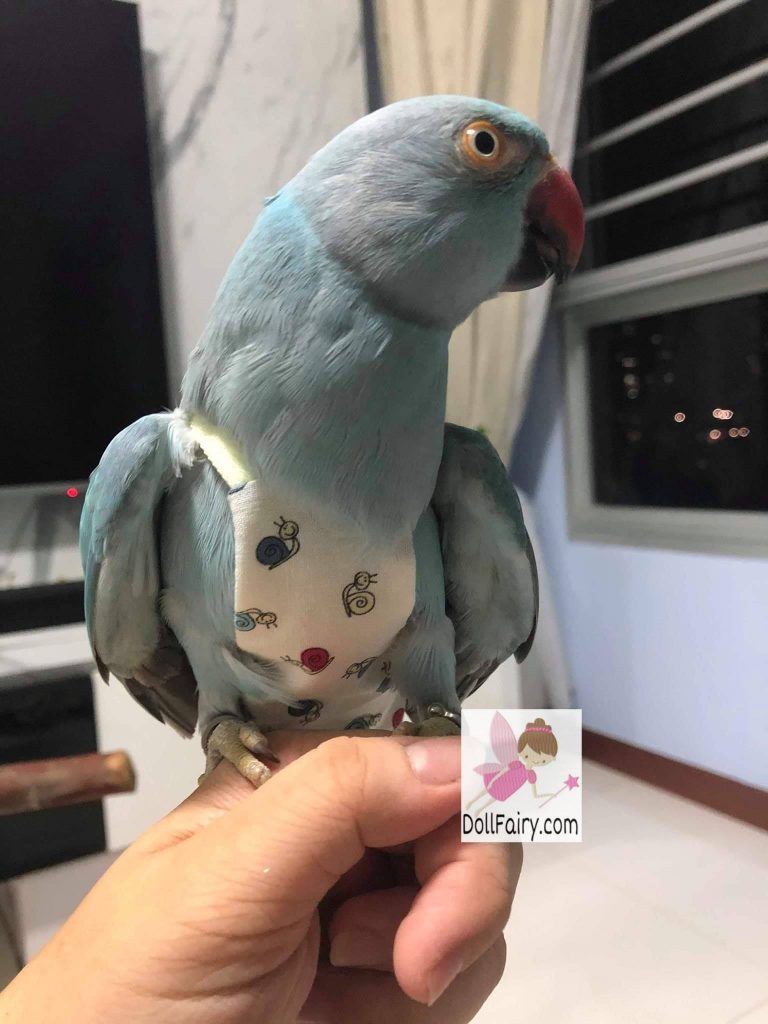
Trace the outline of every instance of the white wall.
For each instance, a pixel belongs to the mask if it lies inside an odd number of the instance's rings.
[[[575,542],[567,537],[562,385],[557,335],[550,329],[538,364],[528,411],[516,448],[513,475],[533,497],[541,546],[552,577],[577,704],[583,708],[585,726],[639,746],[728,775],[754,785],[768,786],[768,561]]]
[[[150,115],[156,142],[154,156],[161,257],[172,380],[178,385],[189,352],[196,342],[218,284],[234,254],[261,209],[262,202],[299,170],[309,156],[342,128],[365,113],[366,108],[359,6],[356,0],[284,0],[274,4],[247,0],[140,0],[140,13]]]

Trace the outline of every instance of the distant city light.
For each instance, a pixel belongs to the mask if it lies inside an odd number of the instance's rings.
[[[674,414],[674,418],[675,422],[680,423],[684,422],[686,418],[686,413],[679,411]]]
[[[709,435],[710,440],[715,441],[719,440],[721,436],[721,431],[717,429],[713,429],[709,431]]]
[[[638,362],[637,357],[624,357],[622,360],[622,366],[625,368],[633,368],[637,366]]]
[[[712,413],[713,417],[719,420],[730,420],[733,416],[733,410],[727,409],[723,409],[719,408],[714,409]]]
[[[750,429],[746,427],[741,427],[738,432],[740,437],[745,437],[749,436],[750,432]]]
[[[638,397],[639,391],[636,387],[632,387],[627,390],[627,397],[630,399],[634,399]]]
[[[731,438],[735,438],[739,436],[739,432],[738,428],[732,427],[731,427],[728,432],[728,433]]]

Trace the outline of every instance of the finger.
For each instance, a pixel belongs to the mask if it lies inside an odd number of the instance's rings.
[[[241,801],[253,793],[253,785],[247,780],[228,762],[222,761],[211,774],[205,777],[196,789],[179,805],[144,834],[135,846],[140,853],[167,847],[189,838],[210,824]],[[269,763],[274,775],[310,750],[340,734],[323,730],[298,731],[284,730],[269,734],[270,747],[280,759],[280,764]],[[388,735],[379,731],[371,730],[364,735]]]
[[[418,891],[417,886],[399,886],[360,894],[349,899],[339,907],[329,923],[328,930],[330,941],[329,960],[335,967],[362,967],[393,972],[393,949],[396,932],[410,910]]]
[[[387,888],[400,883],[393,869],[392,859],[379,850],[366,849],[362,858],[348,871],[340,879],[329,891],[321,905],[321,912],[325,912],[325,917],[328,921],[338,907],[351,898],[365,892]]]
[[[522,863],[522,847],[518,844],[478,844],[461,842],[458,821],[454,818],[435,831],[416,842],[414,851],[416,876],[422,887],[395,937],[393,960],[396,976],[401,986],[412,998],[425,1002],[435,999],[459,972],[486,952],[497,940],[507,922]]]
[[[430,1007],[415,1002],[403,993],[392,976],[382,972],[321,966],[310,997],[298,1017],[298,1024],[355,1024],[364,1021],[368,1024],[429,1024],[467,1024],[472,1021],[502,976],[505,962],[505,947],[503,938],[499,938],[489,951],[461,974],[446,992]]]
[[[353,897],[365,892],[383,890],[397,883],[392,872],[391,859],[379,850],[366,849],[362,858],[333,885],[318,907],[321,926],[321,955],[328,960],[330,948],[329,927],[337,908]]]
[[[183,845],[192,864],[216,864],[216,878],[231,892],[237,891],[242,909],[239,926],[259,933],[283,925],[287,913],[295,919],[312,911],[329,889],[363,856],[365,848],[400,844],[428,833],[457,813],[459,801],[459,740],[451,738],[415,739],[337,737],[306,753]],[[251,913],[255,903],[260,913]]]

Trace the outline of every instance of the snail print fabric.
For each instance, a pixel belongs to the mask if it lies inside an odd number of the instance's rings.
[[[349,520],[260,480],[252,480],[229,491],[235,543],[235,590],[234,637],[239,648],[277,665],[283,690],[295,700],[292,707],[270,703],[251,708],[260,726],[333,729],[389,727],[399,699],[389,683],[389,663],[382,658],[412,612],[415,595],[415,562],[411,536],[384,548]]]

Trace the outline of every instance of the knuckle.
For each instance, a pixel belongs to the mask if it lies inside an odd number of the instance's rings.
[[[506,859],[499,858],[487,865],[487,876],[492,886],[496,902],[498,906],[500,915],[506,920],[510,912],[516,887],[517,875],[510,872]]]
[[[363,740],[352,737],[341,736],[332,738],[321,745],[316,752],[321,762],[321,773],[324,779],[323,785],[335,799],[354,808],[360,808],[367,789],[368,775],[368,760],[362,747]]]

